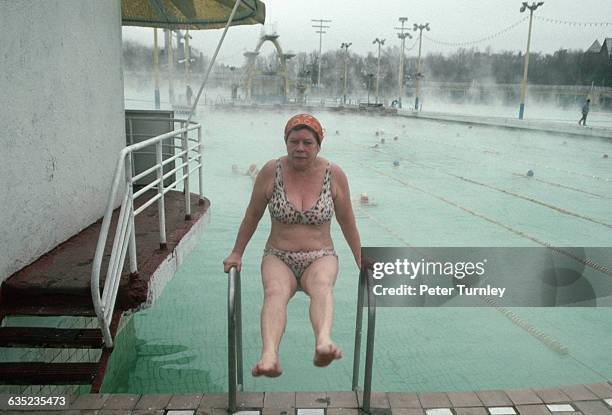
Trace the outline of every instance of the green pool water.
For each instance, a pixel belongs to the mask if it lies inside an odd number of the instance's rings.
[[[606,140],[389,117],[358,116],[324,112],[316,113],[327,131],[321,155],[340,165],[348,175],[354,201],[361,192],[367,192],[371,203],[367,206],[354,205],[363,246],[539,246],[537,240],[557,246],[612,246],[612,162],[602,154],[612,154],[612,142]],[[136,313],[118,337],[102,392],[194,392],[227,390],[227,279],[221,263],[232,247],[252,186],[250,177],[232,173],[232,163],[243,169],[285,154],[282,131],[289,112],[233,112],[210,111],[201,116],[205,138],[205,195],[212,201],[210,222],[202,237],[152,308]],[[566,347],[568,354],[561,354],[493,308],[380,308],[377,317],[373,389],[388,391],[442,391],[549,386],[596,382],[612,378],[612,308],[518,308],[511,310],[529,327]],[[341,266],[335,292],[334,338],[344,350],[344,358],[325,370],[312,366],[314,343],[308,315],[308,298],[299,292],[289,304],[287,327],[280,352],[284,375],[274,380],[245,376],[245,390],[270,391],[350,390],[351,382],[358,270],[336,222],[331,227]],[[267,213],[245,252],[242,276],[245,373],[249,373],[260,352],[259,315],[262,299],[259,264],[271,222]],[[384,145],[375,134],[376,129],[384,129]],[[535,173],[531,179],[525,175],[530,168]]]

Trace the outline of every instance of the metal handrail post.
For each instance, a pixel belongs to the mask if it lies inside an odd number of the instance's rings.
[[[202,130],[201,125],[198,129],[199,159],[200,166],[199,167],[199,202],[200,204],[204,203],[203,184],[204,175],[203,166],[203,149]]]
[[[187,131],[184,131],[181,136],[182,144],[182,149],[184,153],[183,157],[183,180],[185,199],[185,220],[191,220],[190,188],[189,173],[189,151],[188,142]]]
[[[236,297],[237,277],[238,273],[236,267],[232,266],[229,271],[228,286],[228,379],[229,383],[228,392],[228,410],[231,415],[236,411],[236,402],[237,384],[236,355],[237,349],[236,334]]]
[[[125,159],[125,175],[127,184],[126,188],[129,193],[128,202],[130,204],[127,213],[129,215],[128,219],[129,223],[128,225],[129,239],[129,251],[130,273],[133,274],[137,272],[137,261],[135,237],[133,199],[133,184],[132,180],[133,174],[133,170],[132,153],[129,153]],[[122,263],[119,269],[119,279],[121,276],[121,269],[124,267]]]
[[[352,391],[357,391],[359,380],[360,361],[361,345],[363,310],[363,301],[365,285],[365,271],[361,270],[359,275],[358,286],[357,308],[355,328],[354,358],[353,365]]]
[[[158,167],[157,169],[158,193],[160,196],[158,200],[158,210],[160,233],[160,249],[165,250],[167,247],[166,231],[165,210],[164,187],[163,171],[162,146],[162,142],[160,141],[156,143],[156,154]]]
[[[371,386],[372,380],[374,343],[375,331],[376,307],[376,301],[370,285],[371,282],[368,274],[366,278],[366,283],[368,295],[368,322],[366,346],[366,360],[365,364],[363,402],[363,411],[369,413],[370,411]]]
[[[237,272],[236,279],[236,303],[235,307],[236,321],[236,328],[237,332],[236,337],[237,352],[236,350],[237,370],[237,390],[242,391],[244,387],[243,374],[242,332],[242,316],[241,309],[242,311],[241,290],[241,279],[240,274],[241,273]]]

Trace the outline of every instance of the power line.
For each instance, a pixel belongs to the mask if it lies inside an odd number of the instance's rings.
[[[612,22],[583,22],[569,21],[554,19],[538,16],[533,16],[537,19],[550,23],[567,25],[574,26],[584,26],[582,27],[591,26],[612,26]]]
[[[490,35],[484,37],[473,41],[455,42],[448,42],[435,39],[429,37],[424,35],[426,39],[434,43],[447,46],[467,46],[476,44],[491,40],[508,32],[515,28],[528,19],[528,17],[526,16],[503,29]]]

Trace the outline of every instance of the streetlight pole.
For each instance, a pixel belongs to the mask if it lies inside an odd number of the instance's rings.
[[[321,65],[322,43],[322,34],[327,33],[322,29],[331,27],[323,25],[323,23],[331,23],[331,20],[317,19],[311,19],[311,22],[318,22],[318,25],[312,25],[312,27],[320,29],[315,33],[319,33],[320,37],[319,48],[318,69],[317,78],[317,88],[320,89],[321,71]]]
[[[375,44],[378,43],[378,61],[377,65],[376,84],[376,104],[380,103],[379,102],[379,88],[380,66],[380,62],[381,46],[385,44],[385,39],[383,39],[375,38],[375,40],[371,43]]]
[[[367,74],[368,82],[368,90],[367,101],[369,107],[370,101],[370,92],[371,80],[373,76],[372,72]]]
[[[415,111],[419,110],[420,81],[421,75],[421,55],[422,37],[422,33],[423,29],[430,30],[428,22],[423,25],[419,24],[420,25],[414,24],[413,29],[414,31],[419,30],[419,50],[418,55],[416,79],[415,102]]]
[[[533,12],[540,6],[544,4],[544,2],[540,2],[536,3],[534,2],[530,5],[526,2],[522,2],[522,5],[520,9],[521,13],[528,9],[529,9],[530,13],[528,35],[526,51],[524,59],[524,70],[523,77],[521,85],[520,97],[519,116],[518,118],[522,120],[524,115],[525,100],[527,83],[530,46],[531,35],[532,27],[532,22]]]
[[[401,28],[394,28],[401,31],[399,32],[397,37],[401,39],[401,48],[400,63],[398,81],[398,100],[399,108],[403,107],[402,106],[402,102],[404,78],[404,59],[405,37],[413,38],[408,32],[404,32],[404,25],[407,20],[407,17],[400,17],[399,20],[401,23]]]
[[[347,43],[343,42],[341,45],[341,48],[345,49],[344,81],[343,90],[343,104],[347,105],[346,104],[347,84],[347,76],[348,72],[347,68],[348,62],[348,48],[353,44],[351,43]]]

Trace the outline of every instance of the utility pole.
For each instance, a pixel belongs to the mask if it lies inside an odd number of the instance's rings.
[[[381,46],[385,44],[385,39],[383,39],[375,38],[375,40],[371,43],[375,44],[378,43],[378,61],[377,65],[376,84],[376,104],[380,103],[379,102],[379,88],[380,66],[380,60]]]
[[[353,44],[351,43],[344,43],[344,41],[341,45],[341,48],[346,50],[345,51],[344,79],[343,92],[343,104],[346,105],[347,83],[347,76],[348,72],[347,68],[348,62],[348,48]]]
[[[402,101],[404,81],[404,61],[405,37],[413,38],[408,32],[404,32],[404,30],[409,30],[404,28],[405,22],[407,21],[407,17],[399,17],[399,21],[401,22],[401,28],[394,28],[401,31],[397,34],[401,41],[401,50],[399,71],[398,82],[398,100],[399,108],[402,108]]]
[[[532,23],[533,13],[538,7],[543,5],[545,2],[540,2],[536,3],[534,2],[530,5],[526,2],[522,2],[522,5],[520,9],[521,13],[528,9],[529,9],[530,13],[528,35],[526,51],[524,58],[524,70],[520,94],[519,119],[523,120],[524,113],[526,90],[528,74],[528,69],[530,48],[530,44],[532,27]]]
[[[317,88],[320,89],[321,71],[321,65],[322,43],[322,34],[327,33],[322,29],[331,27],[323,24],[326,23],[331,23],[331,20],[317,19],[311,19],[311,22],[318,22],[318,25],[312,25],[312,27],[320,29],[315,33],[319,33],[320,40],[319,45],[318,71],[317,76]]]
[[[158,28],[154,28],[154,45],[153,56],[154,76],[155,88],[154,95],[155,105],[155,109],[160,109],[160,92],[159,88],[160,84],[159,58],[158,38],[157,29]]]
[[[413,29],[414,31],[419,30],[419,48],[417,66],[416,80],[415,97],[415,111],[419,110],[420,81],[421,75],[421,55],[422,37],[422,33],[423,29],[430,30],[428,22],[423,25],[419,24],[414,24]]]
[[[173,45],[173,32],[169,29],[165,29],[165,42],[167,59],[168,69],[169,91],[169,96],[170,104],[174,106],[174,88],[173,84],[174,70]]]
[[[185,69],[186,91],[186,96],[187,104],[191,107],[191,100],[193,93],[191,86],[191,71],[190,67],[191,61],[190,50],[190,46],[189,42],[192,38],[189,34],[189,30],[187,29],[184,36],[184,59]]]

